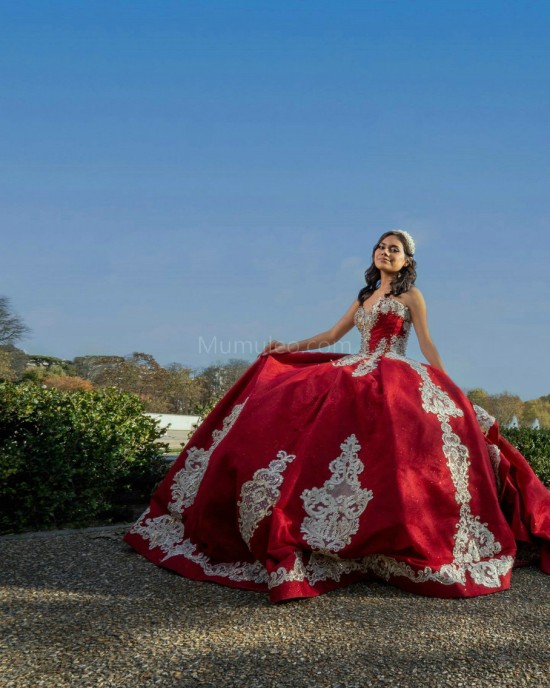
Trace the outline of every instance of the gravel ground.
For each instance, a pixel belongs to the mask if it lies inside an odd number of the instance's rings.
[[[0,574],[3,630],[0,685],[14,687],[193,687],[197,686],[362,688],[368,686],[417,687],[450,686],[454,688],[550,686],[550,579],[533,568],[515,570],[511,591],[467,600],[443,600],[417,597],[378,583],[359,584],[313,599],[270,605],[265,595],[190,581],[149,564],[120,540],[123,528],[114,528],[1,537]]]

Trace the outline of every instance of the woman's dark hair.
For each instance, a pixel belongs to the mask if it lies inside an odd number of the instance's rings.
[[[384,239],[389,236],[395,236],[401,243],[408,260],[408,265],[403,267],[397,275],[393,279],[391,283],[390,293],[395,296],[399,295],[409,290],[414,286],[416,278],[416,263],[413,257],[409,252],[405,242],[399,234],[389,231],[383,234],[376,243],[372,252],[372,263],[365,273],[366,286],[359,291],[358,298],[360,305],[379,287],[381,278],[381,271],[375,266],[374,259],[374,254],[380,243]]]

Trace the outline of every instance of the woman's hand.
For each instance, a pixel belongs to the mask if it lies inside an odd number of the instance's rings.
[[[271,340],[264,348],[264,350],[260,354],[260,356],[265,356],[271,354],[278,354],[296,350],[296,345],[282,343],[275,340]]]

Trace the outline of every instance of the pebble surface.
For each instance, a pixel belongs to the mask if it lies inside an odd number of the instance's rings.
[[[120,527],[0,537],[0,585],[2,636],[0,648],[0,686],[12,688],[119,687],[123,688],[223,686],[245,688],[365,688],[370,686],[475,688],[479,687],[550,688],[550,578],[532,567],[514,571],[510,591],[466,600],[443,600],[416,596],[379,583],[356,584],[320,597],[274,605],[269,603],[266,595],[191,581],[151,565],[120,540],[125,528]]]

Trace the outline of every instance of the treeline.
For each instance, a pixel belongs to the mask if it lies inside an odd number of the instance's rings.
[[[506,392],[498,394],[490,394],[482,389],[474,389],[467,392],[467,395],[472,402],[482,407],[498,420],[500,427],[506,427],[516,417],[520,426],[530,428],[537,419],[541,428],[550,429],[550,394],[533,400],[523,401],[519,396]]]
[[[200,415],[224,394],[249,366],[249,362],[234,358],[226,363],[214,364],[199,370],[194,370],[178,363],[172,363],[165,367],[161,366],[151,354],[136,352],[128,356],[104,356],[94,355],[78,357],[72,360],[64,360],[54,357],[29,355],[12,345],[0,346],[0,381],[36,383],[44,388],[55,388],[63,391],[88,390],[114,387],[120,391],[136,394],[142,401],[145,409],[149,412]]]
[[[110,387],[138,395],[142,401],[146,410],[151,412],[200,415],[223,395],[251,364],[248,360],[235,359],[196,370],[174,362],[163,368],[151,354],[135,352],[128,356],[82,356],[70,361],[46,356],[28,355],[12,345],[0,346],[0,381],[30,381],[47,388],[56,388],[64,391],[97,389]],[[530,427],[537,418],[541,427],[550,429],[550,394],[527,402],[511,393],[490,394],[481,388],[466,392],[471,401],[481,406],[497,419],[502,427],[507,426],[515,416],[522,427]]]

